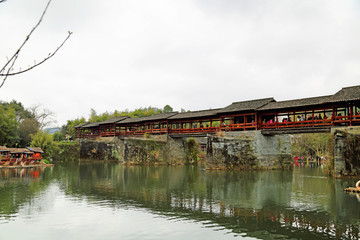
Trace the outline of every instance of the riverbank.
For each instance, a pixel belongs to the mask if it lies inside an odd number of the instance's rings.
[[[0,169],[18,169],[35,168],[39,168],[52,167],[55,165],[53,164],[30,164],[28,165],[0,165]]]

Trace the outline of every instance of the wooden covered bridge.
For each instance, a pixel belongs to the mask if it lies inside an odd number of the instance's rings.
[[[157,114],[151,116],[131,118],[129,117],[116,117],[105,121],[92,123],[85,123],[75,127],[77,138],[88,138],[122,136],[134,136],[148,134],[174,134],[178,135],[191,134],[210,134],[223,131],[239,131],[260,130],[265,134],[273,134],[276,132],[288,133],[297,132],[307,132],[330,131],[330,128],[336,126],[351,126],[360,125],[360,86],[356,86],[343,88],[333,95],[283,101],[277,101],[273,98],[266,98],[247,101],[235,102],[225,108],[207,110],[183,112],[182,113],[176,112]]]

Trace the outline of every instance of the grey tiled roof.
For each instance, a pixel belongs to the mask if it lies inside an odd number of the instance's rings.
[[[42,149],[38,147],[28,147],[26,148],[33,152],[35,152],[44,153]]]
[[[329,100],[329,102],[336,102],[349,101],[353,101],[360,100],[360,84],[359,86],[355,86],[342,88],[342,89],[332,96]]]
[[[0,146],[0,151],[6,152],[10,151],[7,147],[3,146]]]
[[[208,110],[192,111],[179,113],[169,118],[170,120],[185,119],[192,119],[197,118],[197,119],[205,117],[209,117],[216,116],[221,109],[212,109]]]
[[[87,123],[87,124],[82,126],[81,128],[87,128],[98,127],[99,126],[101,122],[95,122],[93,123]]]
[[[274,98],[265,98],[263,99],[251,100],[247,101],[235,102],[219,111],[219,113],[227,113],[238,112],[249,111],[253,111],[267,104],[275,101]]]
[[[88,122],[84,123],[83,123],[76,126],[73,127],[75,128],[80,128],[90,123]]]
[[[307,98],[292,100],[274,102],[270,102],[270,103],[258,109],[258,111],[273,110],[280,109],[284,109],[300,107],[319,105],[326,103],[332,95],[328,96],[324,96],[318,97]]]
[[[162,120],[165,120],[174,115],[179,114],[176,112],[172,112],[170,113],[166,113],[156,114],[149,116],[142,117],[128,118],[124,120],[117,123],[117,124],[121,125],[122,124],[136,123],[145,122],[150,122]]]
[[[31,153],[31,151],[26,148],[9,148],[10,152],[13,153]]]
[[[99,125],[113,124],[121,121],[130,117],[126,116],[122,116],[120,117],[116,117],[100,122],[99,121]]]

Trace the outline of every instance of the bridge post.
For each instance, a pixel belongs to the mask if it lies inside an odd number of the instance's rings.
[[[334,133],[334,172],[335,176],[342,176],[346,174],[347,170],[346,171],[345,159],[343,155],[344,149],[344,135],[342,132],[336,131]]]

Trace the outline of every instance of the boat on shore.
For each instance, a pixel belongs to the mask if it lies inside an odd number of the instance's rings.
[[[47,164],[43,161],[42,160],[43,151],[42,149],[37,147],[17,148],[8,148],[4,146],[0,146],[0,156],[1,154],[0,168],[25,168],[42,167],[53,166],[53,164]]]

